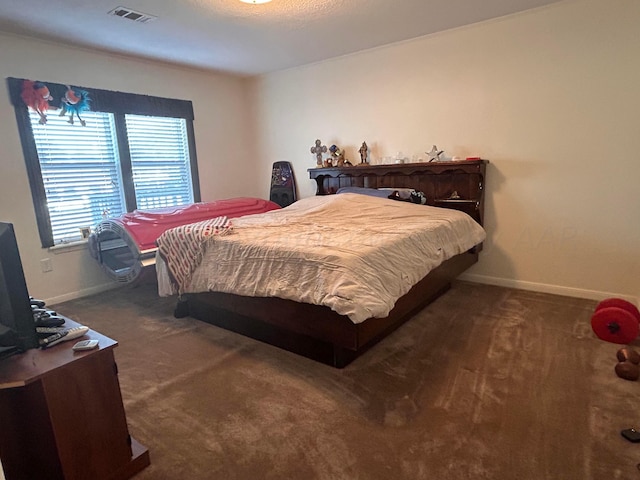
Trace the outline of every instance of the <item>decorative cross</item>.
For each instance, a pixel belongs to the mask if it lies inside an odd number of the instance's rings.
[[[322,154],[327,152],[327,148],[325,145],[321,145],[321,142],[318,138],[315,142],[315,146],[312,146],[310,150],[312,154],[316,155],[317,162],[317,166],[322,166]]]

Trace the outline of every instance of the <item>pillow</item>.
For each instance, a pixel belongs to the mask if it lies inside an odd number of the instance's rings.
[[[336,193],[336,194],[345,193],[355,193],[384,198],[420,204],[426,204],[426,197],[424,193],[410,188],[380,188],[378,189],[362,187],[340,187]]]
[[[361,194],[383,198],[389,198],[392,192],[390,191],[386,191],[372,188],[360,187],[340,187],[336,193],[336,194],[347,193],[356,193]]]

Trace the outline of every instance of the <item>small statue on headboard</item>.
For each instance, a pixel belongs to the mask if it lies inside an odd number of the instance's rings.
[[[319,168],[323,166],[322,154],[327,152],[327,148],[326,145],[322,145],[320,139],[316,139],[314,147],[313,145],[310,150],[312,154],[316,154],[316,164],[317,168]]]
[[[331,154],[332,166],[336,167],[353,166],[349,161],[345,159],[344,151],[334,144],[329,147],[329,151]]]
[[[368,148],[366,142],[363,142],[359,150],[360,155],[361,159],[361,164],[368,164],[367,160]]]

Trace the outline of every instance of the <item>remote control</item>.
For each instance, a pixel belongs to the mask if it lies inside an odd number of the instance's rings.
[[[55,345],[61,342],[71,340],[82,336],[86,334],[89,330],[89,328],[85,326],[77,326],[79,327],[74,327],[55,334],[40,341],[41,347],[46,348]]]
[[[93,339],[88,339],[90,340],[85,340],[77,342],[72,348],[75,351],[89,350],[94,348],[98,346],[99,340]]]
[[[45,302],[41,300],[30,297],[30,304],[39,308],[41,308],[45,306]]]
[[[49,327],[39,326],[37,327],[36,328],[36,332],[39,334],[47,334],[49,335],[61,332],[62,331],[66,329],[62,326],[58,327]]]
[[[54,334],[47,337],[43,339],[39,340],[39,343],[42,348],[46,348],[53,345],[57,343],[64,337],[69,334],[67,330],[62,331]]]
[[[35,318],[35,323],[36,327],[60,327],[65,323],[65,319],[61,317],[53,316],[46,317]]]

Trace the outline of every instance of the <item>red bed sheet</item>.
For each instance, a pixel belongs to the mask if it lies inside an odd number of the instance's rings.
[[[184,206],[163,208],[146,211],[138,210],[110,220],[121,225],[136,243],[140,252],[150,249],[156,249],[156,239],[168,229],[179,226],[221,216],[226,216],[230,218],[235,218],[246,215],[262,213],[281,208],[278,204],[271,201],[249,197],[239,197],[208,202],[197,203]]]

